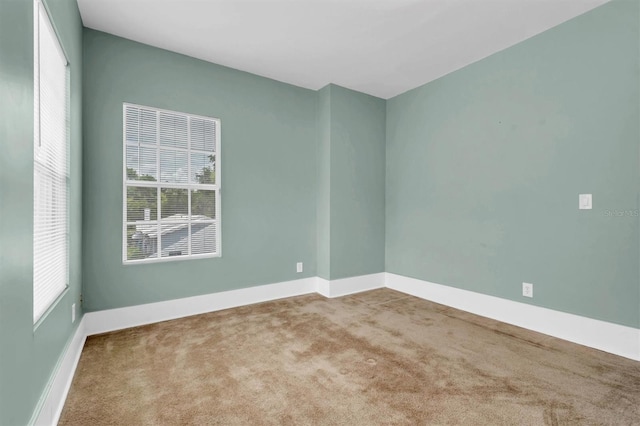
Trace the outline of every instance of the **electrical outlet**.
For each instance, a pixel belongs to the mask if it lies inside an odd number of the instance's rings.
[[[76,322],[75,321],[76,313],[76,304],[74,303],[71,308],[72,323]]]
[[[302,262],[298,262],[296,265],[296,272],[299,273],[303,272],[303,264]]]
[[[523,282],[522,285],[522,294],[523,296],[532,298],[533,296],[533,284]]]

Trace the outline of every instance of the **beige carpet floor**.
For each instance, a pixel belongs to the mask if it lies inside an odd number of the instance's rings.
[[[415,425],[562,425],[566,424],[621,425],[640,424],[640,363],[477,316],[386,289],[382,289],[336,299],[326,299],[317,295],[301,296],[88,337],[60,422],[64,425],[254,425],[269,424],[298,425],[373,425],[382,424]]]

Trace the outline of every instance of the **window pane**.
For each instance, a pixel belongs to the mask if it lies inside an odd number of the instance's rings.
[[[127,180],[150,181],[157,181],[157,151],[153,148],[140,147],[128,145],[126,147],[127,175]]]
[[[191,245],[192,254],[197,254],[214,253],[216,245],[216,223],[191,223],[191,230],[192,234]]]
[[[160,115],[160,145],[163,146],[176,147],[186,149],[188,148],[188,140],[187,117],[169,113],[161,112]]]
[[[157,257],[157,224],[150,224],[148,225],[128,225],[126,234],[127,260],[137,260]]]
[[[218,159],[215,153],[218,123],[215,119],[199,118],[182,113],[124,104],[125,189],[126,193],[124,226],[126,236],[123,246],[125,260],[143,260],[150,257],[190,256],[192,248],[195,254],[216,254],[217,242],[216,230],[218,226],[215,210],[220,207],[218,190],[204,189],[203,185],[217,185],[215,173]]]
[[[125,138],[126,142],[138,144],[139,142],[139,108],[129,106],[126,108],[125,125]]]
[[[215,184],[215,154],[197,153],[191,153],[191,183],[208,184]]]
[[[189,226],[187,222],[161,222],[161,229],[162,235],[161,242],[162,246],[161,253],[161,257],[183,256],[188,254],[188,248]]]
[[[198,118],[191,118],[191,149],[212,152],[215,150],[215,125],[213,121],[209,120],[206,121]]]
[[[139,109],[139,142],[142,143],[152,144],[157,145],[157,114],[155,111],[144,109]]]
[[[193,190],[191,194],[191,210],[192,220],[200,220],[215,219],[215,190]]]
[[[161,188],[161,218],[174,221],[187,220],[188,218],[188,189],[165,188]]]
[[[188,172],[187,153],[185,152],[170,150],[161,150],[160,153],[161,181],[171,183],[188,183]]]
[[[127,186],[127,222],[140,221],[157,220],[157,188]]]

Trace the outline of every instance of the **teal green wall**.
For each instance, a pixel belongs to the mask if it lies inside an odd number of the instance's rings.
[[[331,161],[331,85],[328,85],[318,91],[317,100],[318,104],[317,109],[317,186],[317,275],[322,278],[326,279],[330,279],[330,229],[330,220],[331,216],[330,205]]]
[[[318,91],[318,160],[318,211],[317,215],[318,237],[318,276],[328,280],[384,272],[384,234],[385,218],[384,214],[385,160],[385,100],[330,84]]]
[[[33,2],[29,0],[0,0],[0,130],[0,255],[0,425],[19,425],[28,423],[34,413],[47,383],[65,347],[79,322],[80,311],[75,324],[71,324],[71,304],[75,302],[80,308],[81,270],[81,161],[82,157],[81,128],[82,26],[76,2],[72,0],[46,0],[71,65],[71,93],[70,282],[69,289],[34,331],[32,316],[33,228]]]
[[[640,118],[639,69],[639,7],[637,1],[617,0],[442,78],[387,101],[386,271],[637,328],[640,324],[639,235],[638,211]],[[593,193],[594,210],[578,210],[579,193]],[[522,281],[534,283],[534,299],[521,297]],[[631,216],[610,217],[606,211],[630,211]]]
[[[330,280],[382,272],[384,271],[385,181],[385,100],[334,85],[330,85],[330,112],[331,143],[330,156]]]
[[[154,302],[302,278],[316,276],[316,93],[311,91],[173,53],[92,30],[84,29],[84,215],[83,230],[84,252],[85,309],[91,311]],[[220,118],[222,128],[222,257],[140,265],[122,265],[122,105],[126,102]],[[304,273],[296,273],[296,264],[304,262]]]

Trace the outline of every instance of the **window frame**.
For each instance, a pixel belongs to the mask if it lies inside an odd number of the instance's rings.
[[[33,250],[32,317],[35,330],[40,325],[69,289],[70,279],[70,190],[71,172],[70,168],[71,156],[70,148],[71,128],[70,123],[71,117],[70,104],[71,80],[71,71],[70,62],[62,44],[59,34],[52,20],[47,6],[40,0],[33,0],[34,32],[34,87],[33,190],[33,218],[34,222],[33,239]],[[64,260],[63,285],[54,285],[55,296],[40,300],[42,307],[37,304],[38,296],[43,297],[42,291],[50,286],[38,286],[36,257],[38,252],[50,252],[52,245],[36,241],[36,227],[38,212],[41,216],[45,213],[39,210],[43,205],[37,201],[37,185],[42,183],[45,176],[45,198],[47,198],[62,186],[55,183],[63,180],[64,206]],[[42,72],[43,56],[41,55],[42,47],[40,41],[43,30],[51,34],[54,47],[64,65],[64,122],[61,127],[64,131],[63,139],[64,147],[58,147],[63,156],[62,160],[54,163],[56,167],[64,163],[64,171],[54,170],[41,157],[40,150],[44,149],[43,140],[50,141],[53,137],[43,138],[42,115]],[[41,28],[41,18],[48,29]],[[40,247],[36,251],[36,245],[45,247]],[[51,151],[44,151],[50,155]]]
[[[123,265],[135,265],[222,257],[221,246],[222,235],[221,228],[221,204],[221,120],[218,118],[165,109],[127,102],[122,102],[122,124],[123,138],[122,147],[123,151],[122,164],[123,171],[122,180],[122,261]],[[188,250],[191,251],[191,226],[192,222],[191,205],[191,190],[214,190],[215,204],[215,219],[198,223],[215,223],[215,249],[213,253],[190,254],[161,257],[162,249],[161,245],[162,233],[157,243],[157,257],[138,259],[127,259],[127,227],[135,225],[134,221],[127,221],[127,187],[137,187],[156,188],[160,194],[163,188],[187,189],[188,219]],[[215,184],[201,184],[191,183],[188,179],[187,183],[177,183],[161,182],[161,170],[160,117],[161,113],[171,114],[187,118],[188,122],[192,119],[204,120],[213,122],[215,127],[215,143],[213,152],[215,156]],[[137,145],[155,149],[156,158],[157,181],[127,180],[127,146],[134,146],[127,143],[127,107],[139,108],[154,112],[156,116],[156,144],[142,143],[139,140]],[[187,153],[188,176],[191,177],[191,138],[188,137],[188,148],[168,148],[174,151],[179,151]],[[151,221],[150,225],[155,224],[159,226],[162,222],[160,203],[160,195],[158,195],[158,213],[156,219]],[[190,130],[190,124],[186,127]]]

